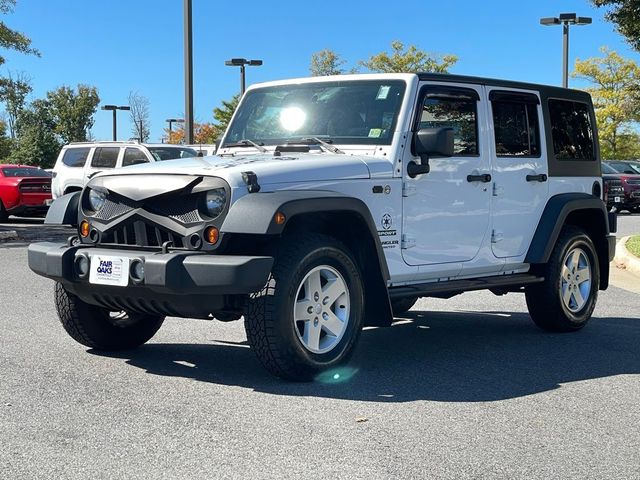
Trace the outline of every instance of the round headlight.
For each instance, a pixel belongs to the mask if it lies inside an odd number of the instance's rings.
[[[206,195],[206,210],[208,215],[213,218],[217,217],[223,210],[225,206],[226,202],[226,191],[222,188],[212,190],[208,191]]]
[[[90,208],[95,212],[97,212],[103,207],[106,200],[106,194],[103,192],[97,190],[91,189],[88,196],[88,200]]]

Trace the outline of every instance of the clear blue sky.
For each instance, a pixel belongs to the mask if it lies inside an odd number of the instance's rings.
[[[629,48],[612,24],[604,21],[602,10],[593,8],[588,0],[541,0],[533,1],[491,0],[483,2],[472,0],[382,2],[374,0],[366,2],[325,0],[321,2],[291,1],[235,1],[193,0],[194,32],[194,100],[196,121],[212,121],[212,109],[239,91],[239,68],[224,67],[224,60],[233,57],[264,59],[263,67],[247,67],[247,83],[307,75],[311,54],[327,47],[346,57],[349,66],[389,47],[391,41],[397,39],[432,52],[457,54],[460,60],[451,73],[487,76],[554,84],[561,80],[561,28],[539,26],[539,18],[570,11],[593,18],[593,25],[571,28],[571,60],[599,55],[599,47],[606,45],[638,62],[638,54]],[[152,141],[160,141],[166,118],[181,116],[184,110],[182,0],[64,0],[19,0],[15,12],[2,18],[10,27],[26,33],[41,52],[41,58],[6,52],[7,63],[0,68],[0,76],[10,72],[24,72],[32,78],[34,99],[61,85],[91,84],[97,87],[103,103],[126,104],[129,91],[135,90],[148,97],[151,105]],[[111,112],[97,111],[92,132],[96,139],[111,139]],[[127,112],[119,112],[119,139],[129,138],[131,127]],[[574,79],[570,84],[580,86]]]

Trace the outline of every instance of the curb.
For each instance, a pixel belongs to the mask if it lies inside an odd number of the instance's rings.
[[[617,243],[616,246],[616,251],[614,259],[614,262],[618,268],[622,268],[628,271],[637,275],[640,275],[640,258],[639,258],[632,254],[626,249],[625,245],[627,241],[630,237],[629,236],[621,238]]]
[[[17,232],[13,230],[10,230],[6,231],[0,231],[0,241],[8,241],[17,240],[18,238]]]

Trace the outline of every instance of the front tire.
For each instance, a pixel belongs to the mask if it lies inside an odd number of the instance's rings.
[[[123,312],[111,312],[106,309],[86,303],[76,296],[68,292],[61,283],[55,283],[55,304],[59,318],[66,332],[75,340],[82,345],[99,350],[119,350],[135,348],[145,343],[152,338],[161,326],[164,320],[163,316]]]
[[[260,361],[271,373],[282,378],[295,381],[309,381],[322,372],[345,363],[351,356],[363,325],[364,296],[361,275],[348,250],[344,245],[333,238],[323,234],[289,237],[280,247],[267,285],[259,292],[251,296],[245,318],[245,328],[250,345]]]
[[[527,287],[525,291],[526,301],[531,317],[535,324],[546,331],[563,332],[579,330],[585,326],[591,317],[596,304],[599,286],[599,267],[597,254],[592,241],[584,231],[575,227],[567,226],[562,231],[544,271],[545,282]]]
[[[394,317],[402,315],[409,311],[415,304],[418,300],[418,297],[405,297],[407,298],[393,299],[391,300],[391,304],[392,310]]]

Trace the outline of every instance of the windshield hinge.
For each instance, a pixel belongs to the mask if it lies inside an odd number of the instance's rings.
[[[404,234],[402,236],[401,247],[401,249],[408,249],[416,246],[416,239],[410,235]]]
[[[255,193],[259,192],[261,187],[258,183],[258,179],[256,174],[251,171],[241,173],[243,181],[247,185],[247,189],[249,193]]]

